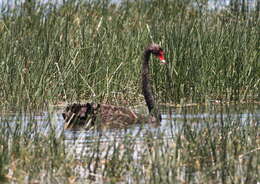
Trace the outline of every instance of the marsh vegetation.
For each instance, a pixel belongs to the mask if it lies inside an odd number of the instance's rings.
[[[252,1],[234,1],[226,8],[215,10],[209,7],[207,1],[159,1],[155,0],[139,1],[123,1],[119,4],[114,4],[107,1],[65,1],[61,4],[46,3],[27,0],[23,3],[16,1],[16,7],[2,5],[0,19],[0,105],[1,109],[0,122],[0,182],[15,183],[83,183],[88,182],[131,183],[256,183],[260,181],[258,172],[260,159],[259,124],[260,77],[259,46],[260,37],[259,4],[257,0],[252,8],[246,5]],[[157,62],[151,62],[151,73],[153,80],[153,90],[159,104],[168,104],[161,108],[163,120],[160,127],[136,126],[125,129],[96,132],[78,132],[64,131],[60,111],[57,106],[61,104],[75,102],[99,102],[127,106],[139,105],[144,103],[140,87],[140,66],[144,48],[152,42],[159,43],[165,51],[167,66],[162,66]],[[195,105],[192,107],[184,107],[186,103]]]

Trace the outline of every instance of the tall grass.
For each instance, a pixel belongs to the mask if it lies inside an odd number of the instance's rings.
[[[243,101],[259,101],[260,75],[259,48],[260,35],[259,30],[260,25],[258,9],[247,11],[238,8],[217,10],[208,9],[204,1],[159,1],[155,0],[141,1],[124,1],[120,4],[112,4],[107,1],[64,1],[64,4],[38,3],[29,4],[36,1],[17,2],[16,8],[2,7],[0,23],[0,103],[1,107],[0,128],[0,183],[80,183],[92,182],[117,183],[121,182],[135,183],[259,183],[259,146],[259,106],[255,105],[246,106],[246,111],[236,104],[234,113],[229,106],[198,106],[192,109],[180,109],[181,118],[169,116],[162,126],[167,125],[166,129],[141,127],[138,133],[123,129],[120,139],[112,134],[110,139],[104,140],[100,131],[83,139],[69,140],[63,132],[56,132],[62,124],[51,108],[48,116],[20,112],[29,108],[28,112],[62,102],[83,101],[105,102],[129,105],[143,103],[140,87],[140,64],[144,48],[151,42],[159,43],[164,48],[168,65],[159,65],[154,58],[151,63],[154,91],[159,102],[172,102],[176,103],[205,102],[212,100]],[[16,111],[15,115],[8,115],[10,109]],[[209,115],[198,119],[198,114]]]
[[[0,45],[1,77],[0,81],[1,91],[0,96],[2,105],[31,106],[40,107],[48,103],[55,104],[62,101],[66,102],[88,100],[115,103],[140,103],[141,99],[140,82],[140,64],[144,48],[151,42],[160,43],[165,50],[168,66],[160,66],[156,61],[152,62],[152,76],[154,80],[154,89],[158,99],[165,102],[204,102],[212,99],[235,100],[259,100],[259,77],[260,73],[259,50],[259,23],[257,11],[251,11],[246,14],[234,13],[228,9],[218,11],[208,10],[204,7],[199,8],[190,2],[174,1],[125,1],[121,4],[112,4],[107,1],[89,1],[65,1],[63,5],[46,4],[22,4],[14,9],[2,8],[2,13],[0,25],[1,34]]]

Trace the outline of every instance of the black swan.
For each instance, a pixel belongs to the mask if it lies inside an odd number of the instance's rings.
[[[91,103],[83,104],[76,104],[68,105],[65,110],[62,114],[65,121],[65,129],[73,129],[82,128],[87,129],[95,127],[116,127],[114,128],[124,127],[128,125],[140,123],[155,123],[160,124],[161,119],[161,115],[158,110],[156,106],[152,91],[150,82],[149,65],[149,61],[151,54],[158,58],[163,64],[166,63],[164,59],[164,53],[162,48],[157,44],[150,44],[145,50],[143,55],[143,59],[141,75],[142,81],[142,92],[144,96],[149,112],[149,116],[145,116],[134,112],[127,108],[104,104],[95,104]]]

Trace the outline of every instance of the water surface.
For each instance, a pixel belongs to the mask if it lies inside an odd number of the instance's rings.
[[[73,161],[73,165],[68,165],[71,174],[77,177],[78,183],[85,183],[88,178],[93,176],[96,183],[101,183],[105,181],[103,176],[115,175],[114,167],[121,167],[118,161],[122,162],[124,173],[121,179],[129,183],[134,183],[138,182],[145,183],[149,181],[153,178],[157,181],[150,173],[152,171],[169,179],[173,182],[180,181],[184,181],[194,183],[198,181],[213,181],[218,183],[228,181],[232,183],[235,178],[239,183],[247,181],[248,176],[254,180],[257,166],[257,159],[259,159],[259,142],[257,138],[259,135],[258,131],[260,123],[260,106],[257,104],[237,104],[225,105],[197,105],[190,107],[177,108],[166,106],[161,106],[160,110],[162,114],[162,121],[160,126],[153,126],[149,124],[135,125],[121,129],[110,129],[99,131],[70,131],[63,128],[64,123],[61,113],[63,108],[51,108],[47,111],[40,112],[20,113],[2,113],[0,116],[0,130],[3,138],[8,141],[9,149],[17,146],[12,146],[13,139],[30,140],[35,140],[35,145],[29,146],[26,150],[31,149],[45,143],[40,140],[50,142],[60,149],[64,149],[66,162]],[[57,155],[51,151],[46,157],[52,157],[52,154]],[[124,168],[128,163],[131,169]],[[54,172],[47,170],[43,173]],[[62,178],[62,176],[58,176],[58,180]],[[40,139],[45,136],[47,139]],[[212,178],[211,175],[217,175]],[[45,151],[44,147],[41,151]],[[57,141],[58,146],[54,141]]]

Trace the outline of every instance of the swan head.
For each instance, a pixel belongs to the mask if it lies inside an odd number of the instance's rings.
[[[166,64],[166,62],[164,56],[164,52],[162,48],[157,44],[152,44],[146,49],[150,52],[156,57],[160,60],[161,64]]]

